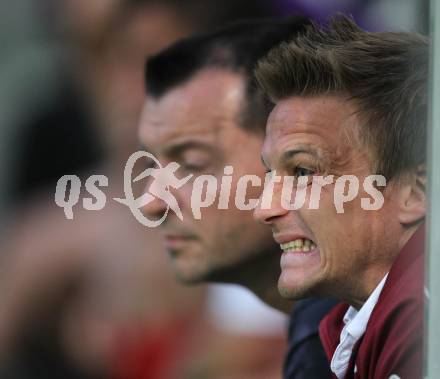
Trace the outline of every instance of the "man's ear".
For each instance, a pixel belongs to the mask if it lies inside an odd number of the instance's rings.
[[[399,200],[399,219],[400,223],[405,225],[417,223],[425,217],[427,209],[427,184],[426,165],[420,165],[402,181]]]

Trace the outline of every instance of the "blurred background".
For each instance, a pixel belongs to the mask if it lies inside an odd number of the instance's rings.
[[[128,156],[138,149],[136,127],[145,92],[143,74],[145,59],[181,37],[238,19],[299,14],[321,21],[338,11],[349,13],[367,30],[410,30],[428,33],[429,3],[425,0],[62,0],[0,0],[0,351],[0,379],[42,378],[187,379],[226,379],[279,378],[286,344],[286,318],[265,306],[246,290],[232,286],[202,286],[187,288],[177,284],[155,232],[140,225],[124,207],[110,201],[100,213],[75,209],[75,220],[67,221],[62,210],[54,203],[56,181],[65,174],[76,174],[83,180],[91,174],[103,174],[109,177],[108,197],[120,197],[123,192],[123,169]]]

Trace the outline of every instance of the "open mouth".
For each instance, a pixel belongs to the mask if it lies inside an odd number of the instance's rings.
[[[286,253],[293,252],[308,253],[312,251],[317,247],[314,242],[306,238],[300,238],[284,243],[280,244],[281,249]]]

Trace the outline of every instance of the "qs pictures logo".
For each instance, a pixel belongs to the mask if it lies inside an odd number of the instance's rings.
[[[131,156],[127,162],[124,172],[124,185],[125,199],[114,198],[115,201],[128,206],[135,218],[143,225],[149,227],[158,227],[166,218],[171,207],[180,220],[183,220],[183,215],[177,201],[170,191],[170,188],[178,189],[191,179],[193,175],[189,175],[184,178],[179,180],[175,174],[179,167],[178,162],[170,162],[167,166],[163,167],[157,158],[148,152],[138,151]],[[134,199],[131,179],[134,166],[137,161],[144,157],[153,160],[158,168],[148,168],[133,180],[133,183],[149,177],[153,177],[153,182],[148,191],[138,199]],[[150,220],[139,210],[143,207],[155,199],[157,198],[168,204],[166,210],[161,218],[155,221]]]
[[[144,151],[138,151],[130,156],[126,164],[124,171],[124,190],[125,198],[113,198],[113,200],[128,207],[138,222],[145,226],[153,228],[159,226],[166,218],[171,208],[180,219],[183,220],[183,215],[175,198],[170,191],[170,188],[178,189],[191,179],[193,175],[189,175],[182,179],[178,179],[175,174],[179,167],[179,163],[173,162],[164,167],[154,155]],[[73,207],[78,204],[82,185],[79,177],[75,175],[65,175],[58,180],[55,196],[55,201],[58,206],[64,208],[64,212],[67,219],[73,219]],[[105,206],[107,201],[106,194],[98,187],[108,187],[108,178],[103,175],[92,175],[87,180],[85,184],[86,191],[94,197],[92,198],[83,198],[83,207],[88,210],[102,210]],[[141,212],[141,208],[157,198],[167,203],[167,207],[162,217],[158,220],[150,220]],[[149,177],[153,178],[153,182],[148,191],[138,198],[134,199],[132,184]],[[157,167],[153,168],[148,168],[132,180],[133,170],[135,165],[138,160],[143,158],[151,159]]]
[[[213,206],[217,200],[218,209],[228,209],[230,205],[234,167],[225,165],[220,182],[215,175],[202,175],[195,177],[191,174],[180,179],[175,175],[180,166],[176,161],[163,166],[155,156],[148,152],[138,151],[129,157],[124,170],[124,198],[112,198],[117,202],[128,207],[138,222],[145,226],[153,228],[163,224],[171,209],[179,219],[183,221],[183,215],[178,203],[172,192],[179,189],[193,178],[190,203],[194,219],[201,220],[201,209]],[[335,179],[333,175],[323,176],[316,175],[308,176],[278,176],[275,171],[270,171],[264,179],[256,175],[244,175],[237,179],[235,188],[235,205],[238,210],[250,211],[256,208],[267,209],[272,208],[273,193],[277,191],[276,199],[281,199],[281,206],[288,211],[294,211],[306,206],[310,209],[319,209],[322,190],[324,186],[332,186],[334,208],[337,213],[344,213],[344,204],[353,201],[358,197],[361,186],[366,197],[360,198],[360,206],[365,210],[378,210],[383,206],[384,200],[383,194],[377,187],[386,187],[386,178],[380,175],[369,175],[361,182],[355,175],[342,175]],[[78,204],[82,185],[80,178],[74,175],[65,175],[59,179],[56,187],[55,200],[56,204],[63,209],[67,219],[73,219],[73,208]],[[83,198],[82,206],[88,210],[101,210],[106,206],[107,198],[101,188],[109,185],[107,176],[102,175],[91,175],[85,183],[85,189],[92,197]],[[159,220],[150,220],[140,209],[156,199],[163,201],[167,208]],[[149,167],[133,179],[134,166],[141,158],[155,162],[155,167]],[[132,184],[144,179],[150,179],[146,192],[138,198],[134,197]],[[248,186],[262,188],[260,199],[247,199]]]

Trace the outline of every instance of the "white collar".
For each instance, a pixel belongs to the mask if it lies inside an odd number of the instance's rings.
[[[331,362],[331,369],[339,379],[344,378],[346,373],[354,345],[364,334],[373,309],[376,305],[385,283],[388,273],[387,273],[374,290],[359,311],[351,306],[349,308],[343,317],[344,327],[341,332],[340,338],[340,342],[336,349]]]
[[[354,307],[350,306],[344,316],[343,320],[349,334],[358,339],[363,335],[367,326],[368,321],[381,293],[385,283],[388,273],[387,273],[371,294],[367,300],[358,312]]]

